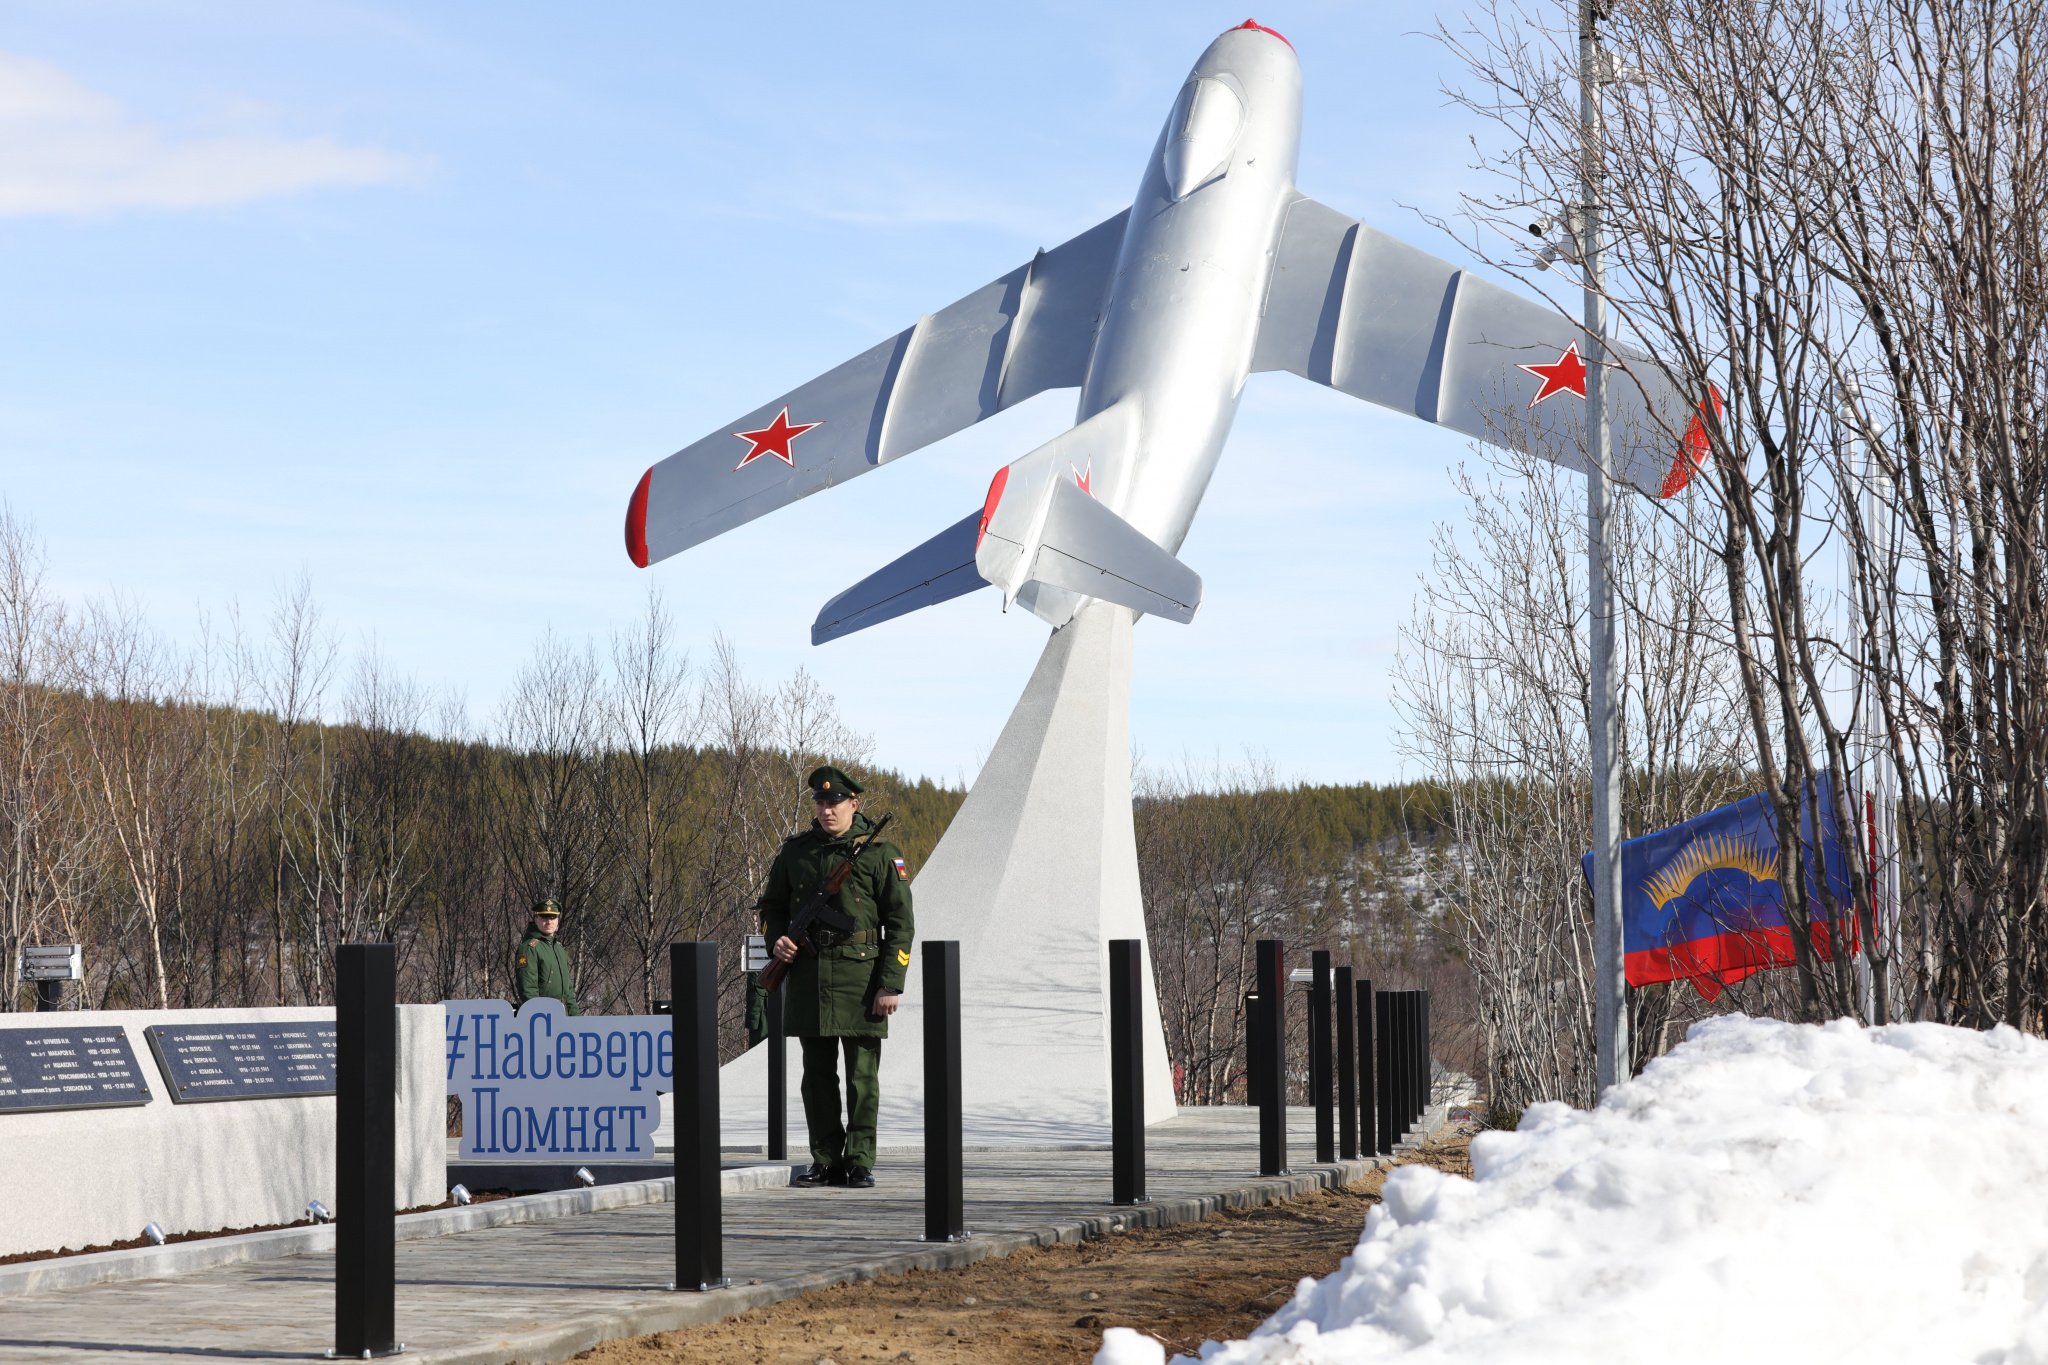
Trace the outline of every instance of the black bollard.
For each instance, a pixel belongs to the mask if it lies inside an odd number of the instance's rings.
[[[1342,1159],[1350,1160],[1358,1157],[1358,1143],[1353,969],[1349,965],[1335,969],[1337,1107],[1339,1136],[1339,1153]]]
[[[1392,992],[1392,1027],[1395,1110],[1395,1138],[1397,1142],[1403,1139],[1412,1125],[1412,1034],[1411,991]]]
[[[1375,995],[1372,980],[1366,979],[1356,983],[1356,1008],[1359,1127],[1361,1156],[1377,1155],[1379,1132],[1375,1094]]]
[[[1374,996],[1375,1062],[1375,1104],[1377,1112],[1377,1152],[1383,1155],[1392,1154],[1397,1136],[1396,1125],[1400,1101],[1394,1085],[1393,1017],[1394,1003],[1391,992],[1377,991]]]
[[[674,1127],[676,1276],[675,1289],[697,1292],[723,1287],[730,1282],[722,1274],[721,1147],[717,1023],[717,945],[709,941],[671,944],[671,970],[674,1089],[672,1098]]]
[[[1385,991],[1380,994],[1385,1002],[1384,1027],[1385,1031],[1384,1054],[1386,1070],[1381,1083],[1382,1120],[1389,1138],[1389,1153],[1397,1145],[1405,1132],[1406,1095],[1404,1081],[1401,992]]]
[[[1331,954],[1326,950],[1313,950],[1309,999],[1309,1053],[1312,1103],[1315,1109],[1316,1161],[1327,1164],[1336,1160],[1336,1141],[1334,1103],[1334,1061],[1331,1040],[1332,1011],[1331,990]]]
[[[1402,1076],[1404,1087],[1404,1132],[1412,1131],[1420,1117],[1418,1052],[1419,1044],[1419,991],[1403,991],[1402,1030],[1403,1053]]]
[[[1284,1003],[1286,986],[1282,941],[1269,939],[1257,941],[1257,980],[1260,1009],[1259,1045],[1261,1084],[1260,1107],[1260,1175],[1267,1176],[1286,1174],[1286,1064]]]
[[[925,1004],[925,1241],[955,1242],[965,1240],[962,1135],[962,1096],[961,1007],[958,941],[926,941],[922,946],[922,986]]]
[[[1422,992],[1410,991],[1408,1003],[1409,1032],[1408,1065],[1410,1128],[1417,1126],[1426,1108],[1426,1068],[1427,1046],[1423,1033]]]
[[[335,1356],[365,1358],[398,1354],[404,1347],[395,1341],[395,1111],[397,1034],[395,945],[380,943],[341,946],[336,952],[336,1119]]]
[[[1432,1101],[1432,1058],[1430,1042],[1429,1007],[1430,999],[1428,991],[1419,991],[1417,997],[1418,1025],[1417,1029],[1418,1095],[1418,1116],[1426,1114]]]
[[[784,991],[777,990],[767,993],[765,1001],[767,1060],[767,1119],[766,1160],[774,1162],[787,1161],[787,1057]]]
[[[1144,1087],[1140,940],[1122,939],[1109,941],[1110,1049],[1113,1148],[1112,1199],[1115,1205],[1146,1203],[1144,1132]]]

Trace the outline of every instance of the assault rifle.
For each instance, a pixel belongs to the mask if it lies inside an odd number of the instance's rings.
[[[814,943],[814,932],[844,937],[855,932],[854,920],[833,903],[862,853],[879,835],[892,817],[886,813],[833,869],[792,917],[782,935],[796,944],[798,957],[826,945]],[[777,990],[793,965],[773,958],[760,975],[761,986],[769,993]]]

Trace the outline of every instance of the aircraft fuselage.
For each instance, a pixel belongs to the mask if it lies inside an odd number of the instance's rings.
[[[1119,403],[1134,405],[1138,434],[1125,456],[1091,472],[1089,492],[1169,553],[1181,546],[1226,441],[1250,368],[1278,238],[1294,187],[1301,125],[1301,73],[1293,48],[1270,30],[1239,27],[1219,36],[1196,62],[1148,161],[1136,195],[1076,414],[1083,421]]]

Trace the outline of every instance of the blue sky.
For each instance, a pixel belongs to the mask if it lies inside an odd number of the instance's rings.
[[[1049,394],[932,448],[642,572],[621,549],[623,507],[645,466],[1123,207],[1186,70],[1243,3],[777,6],[16,2],[0,20],[0,250],[8,283],[0,339],[0,496],[35,525],[64,594],[130,593],[165,632],[189,638],[201,608],[260,617],[280,586],[304,572],[346,651],[373,637],[391,668],[463,695],[481,725],[544,630],[601,636],[635,616],[655,581],[700,655],[721,630],[764,682],[809,666],[890,766],[963,782],[993,742],[1045,639],[1041,624],[979,593],[813,651],[806,632],[823,600],[980,504],[990,474],[1070,423],[1072,394]],[[1140,623],[1132,734],[1148,764],[1262,756],[1286,779],[1350,781],[1398,776],[1389,668],[1435,523],[1461,516],[1445,468],[1470,456],[1462,439],[1276,374],[1255,378],[1183,556],[1206,580],[1195,624]],[[1474,128],[1438,93],[1452,60],[1426,36],[1438,5],[1298,3],[1250,12],[1296,43],[1306,83],[1301,189],[1455,261],[1461,252],[1414,215],[1454,208]]]

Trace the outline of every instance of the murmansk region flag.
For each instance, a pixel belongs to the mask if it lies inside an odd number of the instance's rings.
[[[1774,808],[1761,793],[1621,844],[1625,978],[1633,986],[1683,979],[1711,1002],[1725,987],[1761,970],[1793,963],[1794,951],[1779,876],[1780,849]],[[1802,861],[1810,890],[1811,943],[1819,958],[1830,956],[1831,916],[1850,916],[1847,951],[1857,950],[1842,832],[1827,781],[1817,781],[1821,837],[1816,850],[1812,797],[1801,808]],[[1591,852],[1581,862],[1590,885],[1593,873]]]

